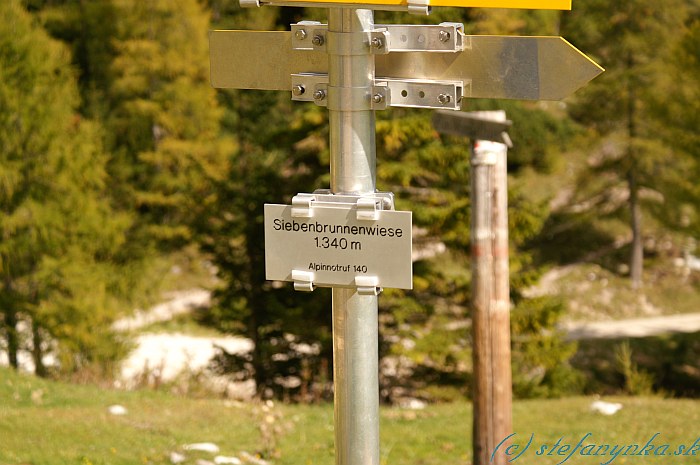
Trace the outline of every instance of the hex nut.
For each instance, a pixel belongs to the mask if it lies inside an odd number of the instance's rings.
[[[443,105],[448,104],[451,100],[451,99],[450,95],[446,94],[439,94],[438,98],[437,98],[439,103]]]
[[[381,38],[377,37],[376,37],[371,40],[371,46],[374,48],[379,49],[383,48],[384,44],[383,40]]]

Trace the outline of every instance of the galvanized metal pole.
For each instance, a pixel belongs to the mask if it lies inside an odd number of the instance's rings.
[[[508,456],[500,452],[491,459],[494,448],[512,432],[512,387],[509,313],[510,309],[509,288],[507,200],[507,146],[493,142],[478,142],[472,145],[471,172],[472,222],[472,290],[473,362],[473,417],[473,465],[506,465]],[[505,121],[505,112],[481,116]]]
[[[368,43],[369,32],[373,26],[373,14],[371,10],[343,8],[331,8],[329,14],[327,44],[329,59],[329,71],[328,100],[331,160],[331,191],[338,194],[368,194],[376,191],[375,113],[370,109],[369,98],[374,78],[374,57],[370,55]],[[378,304],[376,296],[359,295],[355,289],[333,288],[333,316],[336,465],[379,465],[378,327]]]

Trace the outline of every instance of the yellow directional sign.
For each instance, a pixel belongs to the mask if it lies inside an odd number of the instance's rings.
[[[571,0],[430,0],[429,6],[464,7],[499,8],[532,9],[571,10]],[[307,4],[311,3],[332,4],[361,5],[408,6],[408,0],[261,0],[261,3],[266,3],[275,4],[275,3],[292,5],[296,3],[302,3]]]

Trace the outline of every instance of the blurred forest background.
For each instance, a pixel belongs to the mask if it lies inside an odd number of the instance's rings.
[[[327,111],[310,103],[292,103],[289,92],[217,91],[209,85],[207,32],[211,29],[285,30],[299,20],[325,20],[326,10],[293,8],[240,9],[237,0],[3,0],[0,6],[0,344],[7,364],[16,367],[22,354],[31,354],[36,375],[97,382],[111,381],[133,344],[133,334],[115,331],[114,322],[161,300],[163,292],[200,287],[213,290],[212,305],[195,311],[184,324],[251,339],[255,348],[244,356],[221,353],[212,369],[237,379],[253,378],[260,393],[309,402],[327,397],[332,374],[330,292],[323,288],[309,295],[264,279],[263,203],[288,203],[294,194],[328,186]],[[553,396],[586,392],[663,393],[700,396],[699,333],[622,341],[574,341],[565,334],[566,322],[610,320],[700,312],[700,261],[697,257],[700,220],[700,0],[575,0],[571,12],[437,8],[428,18],[377,11],[376,23],[463,22],[467,34],[561,35],[607,69],[605,73],[563,102],[466,100],[463,110],[504,109],[513,123],[509,156],[513,361],[515,392],[520,397]],[[385,402],[408,397],[447,401],[467,395],[471,370],[468,140],[440,135],[432,127],[430,110],[398,109],[377,112],[378,188],[396,193],[398,209],[413,211],[417,249],[440,250],[414,262],[414,291],[385,290],[380,299],[381,389]]]

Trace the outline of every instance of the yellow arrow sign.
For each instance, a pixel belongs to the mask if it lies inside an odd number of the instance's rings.
[[[430,0],[430,6],[465,7],[500,8],[531,9],[571,10],[571,0]],[[404,6],[408,5],[408,0],[262,0],[261,3],[279,4],[292,5],[296,3],[302,3],[307,4],[311,3],[328,4],[365,5]]]

